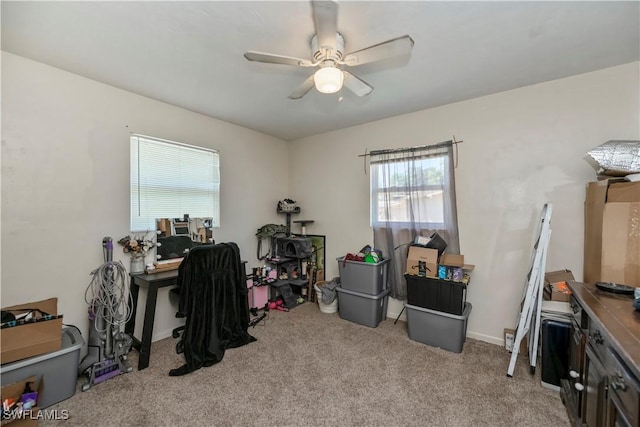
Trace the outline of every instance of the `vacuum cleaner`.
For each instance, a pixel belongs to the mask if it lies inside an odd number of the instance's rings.
[[[132,338],[121,331],[121,326],[128,320],[131,315],[129,308],[130,293],[125,285],[127,274],[126,270],[121,262],[113,262],[113,242],[111,237],[105,237],[102,242],[104,259],[104,264],[92,272],[92,280],[85,292],[85,300],[89,305],[88,309],[90,324],[88,343],[88,353],[79,365],[79,374],[87,377],[87,383],[82,385],[82,391],[88,391],[92,386],[124,373],[132,372],[132,368],[127,361],[127,355],[131,349],[132,343]]]

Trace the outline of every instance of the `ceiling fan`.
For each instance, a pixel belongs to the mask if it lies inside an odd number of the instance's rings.
[[[252,51],[248,51],[244,55],[247,60],[268,63],[319,68],[289,95],[289,99],[301,99],[314,85],[320,93],[336,93],[344,86],[358,96],[364,96],[369,94],[373,91],[373,87],[353,74],[343,69],[410,54],[415,42],[407,35],[389,40],[345,55],[344,50],[345,41],[342,35],[337,32],[337,4],[333,1],[311,1],[316,32],[311,40],[311,47],[312,59],[303,59],[292,57]]]

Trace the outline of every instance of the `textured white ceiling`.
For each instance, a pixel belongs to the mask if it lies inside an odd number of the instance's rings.
[[[117,2],[1,1],[2,49],[120,88],[288,140],[298,138],[550,80],[640,60],[640,2],[590,1],[545,1],[525,2],[339,1],[338,30],[344,35],[346,53],[408,33],[416,43],[409,60],[359,66],[349,70],[376,88],[369,96],[359,98],[347,91],[329,96],[313,90],[300,100],[290,100],[286,96],[314,71],[310,69],[246,61],[242,53],[253,50],[309,59],[309,41],[315,31],[309,1],[181,1]]]

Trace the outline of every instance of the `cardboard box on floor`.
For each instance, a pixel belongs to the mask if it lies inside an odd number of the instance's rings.
[[[566,282],[569,281],[575,280],[571,271],[567,269],[563,270],[555,271],[545,273],[544,288],[544,299],[555,301],[568,302],[570,299],[571,291],[568,287]]]
[[[31,390],[35,391],[42,392],[42,384],[38,377],[32,376],[16,383],[1,386],[0,397],[3,403],[5,399],[12,399],[16,402],[20,401],[21,396],[26,386],[27,382],[31,383],[30,386]],[[39,412],[39,408],[35,406],[21,418],[3,420],[2,425],[8,424],[14,427],[37,427],[38,423],[37,416]]]
[[[588,183],[585,204],[584,266],[584,281],[594,283],[599,281],[612,282],[633,286],[640,287],[640,182],[620,182],[614,179]]]
[[[420,267],[419,269],[420,262],[425,263],[426,272],[426,276],[431,277],[438,277],[438,272],[437,268],[438,264],[438,250],[434,249],[416,246],[410,246],[408,251],[406,273],[413,275],[419,275]]]
[[[510,352],[512,352],[515,339],[515,330],[506,328],[504,330],[504,335],[505,349]],[[519,350],[518,354],[523,355],[528,355],[527,338],[528,337],[524,336],[520,343]]]
[[[3,364],[50,352],[60,350],[61,346],[62,318],[50,320],[41,321],[0,329],[0,340],[1,344],[0,363]],[[46,300],[2,308],[3,311],[10,311],[16,316],[29,310],[36,310],[52,315],[57,315],[57,297]],[[34,311],[34,318],[43,318],[42,313]]]

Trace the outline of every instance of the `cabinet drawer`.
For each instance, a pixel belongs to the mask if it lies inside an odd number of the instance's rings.
[[[640,425],[640,383],[629,370],[616,352],[611,349],[610,365],[608,369],[608,373],[609,393],[615,396],[618,408],[633,427]]]

